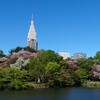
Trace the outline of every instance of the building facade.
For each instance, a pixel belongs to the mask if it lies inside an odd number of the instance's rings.
[[[73,59],[75,59],[86,58],[86,53],[80,52],[82,53],[75,53],[73,57]]]
[[[28,34],[27,38],[27,42],[26,46],[34,49],[35,50],[39,49],[38,48],[38,43],[36,37],[36,33],[34,25],[33,16],[31,22],[31,23]]]
[[[63,57],[63,59],[66,59],[70,57],[70,53],[66,52],[59,52],[59,55]]]

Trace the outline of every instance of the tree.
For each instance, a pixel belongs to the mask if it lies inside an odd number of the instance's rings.
[[[26,47],[22,48],[26,51],[28,51],[32,53],[37,52],[37,51],[32,48],[28,47]]]
[[[24,49],[23,47],[18,46],[14,49],[12,49],[8,52],[12,55],[14,53],[16,53]]]
[[[76,69],[76,73],[80,78],[82,82],[83,82],[83,81],[88,79],[88,74],[86,69],[80,68],[77,70]]]
[[[21,58],[18,58],[14,64],[10,64],[10,67],[13,68],[23,70],[27,69],[27,67],[29,63],[29,60],[31,59],[24,60],[23,57],[19,57]]]
[[[62,57],[61,57],[56,53],[54,51],[50,50],[44,51],[46,50],[42,50],[37,52],[37,56],[39,60],[46,64],[49,62],[55,62],[60,63],[60,62],[62,59]]]
[[[54,75],[54,73],[59,71],[60,67],[60,65],[55,62],[48,62],[47,66],[45,68],[45,72],[46,76],[52,76],[53,73]]]
[[[81,81],[79,76],[75,73],[76,72],[71,69],[68,69],[69,75],[70,73],[72,80],[73,78],[74,84],[74,86],[80,86],[81,85]]]
[[[88,73],[91,69],[91,66],[93,66],[95,62],[94,59],[90,58],[86,59],[78,59],[78,66],[79,68],[83,68],[83,69],[87,70]]]
[[[13,49],[12,48],[9,52],[11,56],[13,53],[19,53],[17,52],[24,50],[22,51],[27,51],[33,53],[38,52],[32,48],[28,47],[23,47],[17,46],[17,47]]]
[[[38,57],[34,58],[33,57],[30,61],[29,66],[29,71],[33,71],[35,77],[35,81],[39,83],[43,82],[41,83],[43,83],[45,74],[45,67],[46,65],[38,59]]]
[[[5,56],[4,52],[1,50],[0,51],[0,58]]]
[[[46,75],[45,80],[48,86],[53,87],[55,87],[60,86],[59,82],[59,78],[60,72],[59,74],[60,68],[60,64],[57,64],[57,62],[48,62],[46,67],[45,68],[45,77]]]
[[[61,60],[60,63],[60,65],[64,67],[64,69],[68,69],[69,67],[68,62],[67,64],[67,60]]]
[[[79,63],[75,60],[69,60],[71,61],[67,61],[67,63],[70,69],[74,70],[74,71],[78,69],[77,63]]]
[[[45,73],[45,67],[47,66],[48,62],[56,62],[60,63],[61,58],[62,59],[59,55],[54,52],[55,51],[50,50],[44,51],[46,50],[41,50],[37,52],[35,57],[34,58],[30,60],[29,68],[30,70],[34,70],[34,72],[36,76],[36,82],[43,82],[44,81]]]
[[[92,69],[90,72],[90,79],[95,80],[99,81],[98,80],[100,81],[100,65],[94,65],[93,64]]]
[[[21,57],[25,60],[30,59],[28,58],[33,58],[35,55],[35,53],[32,53],[28,51],[19,51],[18,53],[14,53],[10,56],[10,60],[13,60],[14,62],[19,58]]]
[[[96,52],[96,55],[94,57],[94,58],[97,62],[98,63],[100,64],[100,51]]]
[[[71,75],[68,70],[69,69],[65,69],[63,66],[60,71],[60,75],[58,79],[59,79],[60,83],[60,87],[73,86],[75,83]]]
[[[50,50],[44,51],[46,50],[41,50],[37,52],[35,57],[34,58],[30,60],[29,69],[34,71],[34,72],[36,76],[36,82],[43,82],[44,81],[45,73],[45,67],[47,66],[48,62],[55,62],[60,63],[61,58],[62,59],[59,55],[54,52],[55,51]]]
[[[0,89],[19,89],[17,90],[22,89],[28,88],[26,87],[29,86],[25,83],[28,81],[29,77],[29,75],[27,71],[22,71],[17,69],[7,68],[1,68],[0,71]]]

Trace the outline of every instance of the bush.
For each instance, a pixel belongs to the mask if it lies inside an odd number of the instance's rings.
[[[1,68],[0,71],[0,89],[15,89],[20,90],[18,89],[23,89],[27,88],[27,84],[24,83],[28,81],[27,80],[29,79],[29,73],[28,75],[27,71],[22,71],[17,69],[7,68]]]

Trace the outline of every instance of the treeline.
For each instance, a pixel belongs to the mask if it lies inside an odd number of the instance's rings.
[[[88,80],[91,81],[100,81],[100,52],[98,51],[94,57],[90,57],[86,59],[77,59],[77,60],[69,58],[64,60],[63,59],[63,58],[53,51],[51,50],[42,50],[36,51],[28,47],[27,48],[19,47],[14,48],[16,49],[12,49],[9,51],[9,55],[5,55],[1,49],[0,52],[0,89],[19,89],[17,90],[24,89],[40,88],[44,88],[53,87],[51,88],[59,87],[78,86],[80,86]]]

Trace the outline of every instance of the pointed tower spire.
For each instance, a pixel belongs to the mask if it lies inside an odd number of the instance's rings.
[[[33,15],[32,13],[31,24],[32,26],[34,23],[33,19]]]
[[[34,26],[33,15],[32,13],[32,16],[30,28],[28,33],[27,42],[27,47],[30,47],[36,50],[37,50],[37,46],[36,33]]]
[[[32,21],[33,19],[33,13],[32,15]]]

